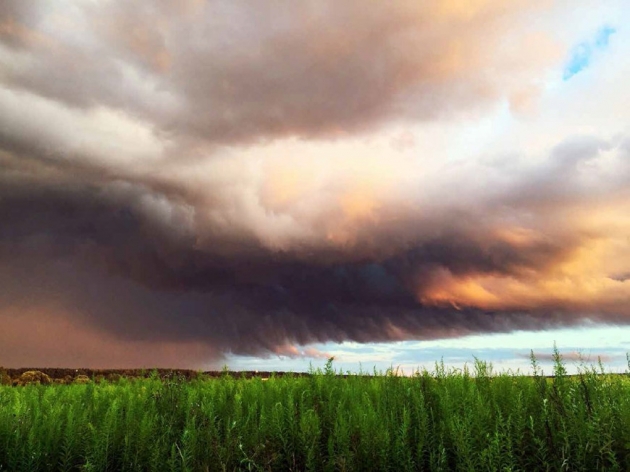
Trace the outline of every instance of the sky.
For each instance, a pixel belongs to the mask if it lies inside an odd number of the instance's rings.
[[[12,366],[120,368],[147,367],[304,371],[324,364],[329,357],[343,370],[431,367],[438,360],[457,369],[479,357],[502,369],[527,369],[532,349],[547,369],[554,342],[575,370],[581,361],[602,359],[611,369],[625,369],[630,336],[630,30],[626,1],[466,0],[365,2],[356,0],[252,1],[124,0],[2,0],[0,10],[0,365]]]

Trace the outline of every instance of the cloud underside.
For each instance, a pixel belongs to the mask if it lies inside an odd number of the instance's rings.
[[[79,3],[65,10],[40,0],[7,0],[1,9],[0,39],[4,39],[6,57],[15,61],[4,73],[3,82],[14,89],[29,91],[73,107],[88,109],[97,105],[114,108],[152,123],[194,154],[202,142],[206,146],[229,143],[254,143],[283,137],[334,138],[373,131],[385,122],[428,121],[483,110],[505,97],[517,106],[537,91],[536,73],[557,59],[561,49],[549,35],[525,27],[513,28],[514,21],[524,26],[530,17],[545,11],[544,2],[516,2],[509,8],[497,1],[479,0],[463,4],[457,0],[422,4],[406,0],[366,8],[356,1],[308,1],[293,5],[270,2],[253,7],[248,1],[224,2],[187,1]]]
[[[461,162],[413,162],[401,154],[416,146],[412,135],[401,134],[385,158],[369,148],[369,138],[390,127],[475,116],[503,101],[516,109],[524,95],[536,94],[536,79],[558,58],[552,40],[526,26],[529,15],[545,14],[538,2],[522,2],[508,9],[500,2],[440,2],[429,5],[403,1],[367,8],[355,2],[305,2],[295,5],[206,2],[77,2],[64,11],[46,2],[9,0],[0,5],[0,54],[11,66],[0,66],[0,317],[0,361],[9,364],[38,363],[129,366],[149,364],[195,366],[229,352],[257,355],[297,352],[292,344],[350,340],[361,342],[434,338],[574,324],[586,319],[626,323],[630,318],[628,273],[630,214],[630,143],[626,137],[566,137],[532,160],[512,156]],[[529,51],[546,51],[513,61],[514,49]]]

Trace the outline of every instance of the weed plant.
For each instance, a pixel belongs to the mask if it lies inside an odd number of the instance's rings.
[[[630,470],[630,375],[607,375],[601,366],[581,366],[579,375],[568,377],[560,354],[556,351],[554,378],[543,377],[532,355],[533,377],[511,373],[492,374],[491,365],[477,359],[471,369],[448,369],[440,362],[433,372],[419,371],[409,378],[390,370],[382,375],[337,375],[330,360],[325,369],[306,377],[237,378],[227,373],[219,379],[124,379],[115,383],[89,383],[81,385],[29,385],[21,387],[0,386],[0,470],[5,471],[231,471],[236,470],[311,471],[378,470],[403,471],[569,471]]]

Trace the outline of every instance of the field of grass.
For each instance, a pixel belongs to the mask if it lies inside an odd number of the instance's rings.
[[[487,364],[478,360],[470,371],[448,370],[438,363],[434,372],[420,372],[410,377],[399,377],[394,374],[337,376],[331,364],[309,376],[281,376],[268,378],[240,378],[227,374],[217,379],[163,379],[156,375],[148,378],[61,385],[0,386],[0,471],[77,470],[119,471],[129,470],[180,471],[285,470],[384,470],[399,471],[422,470],[449,471],[630,470],[630,375],[604,375],[599,367],[585,367],[578,376],[567,376],[560,357],[556,357],[555,378],[541,377],[533,360],[535,375],[491,374]]]

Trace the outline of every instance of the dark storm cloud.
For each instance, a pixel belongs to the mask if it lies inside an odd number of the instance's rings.
[[[1,306],[45,307],[48,303],[118,339],[146,342],[205,343],[218,353],[229,351],[250,354],[272,352],[284,344],[350,340],[365,342],[410,338],[428,338],[558,325],[580,320],[557,305],[538,310],[504,311],[470,307],[426,305],[418,301],[437,273],[445,271],[455,277],[487,275],[513,277],[540,271],[569,256],[576,242],[543,240],[521,247],[492,236],[491,229],[447,216],[445,226],[429,229],[404,222],[388,231],[405,233],[405,244],[390,246],[384,256],[350,256],[343,251],[322,248],[307,256],[298,250],[273,251],[254,239],[245,237],[247,248],[240,253],[223,253],[220,233],[195,218],[190,219],[186,209],[196,204],[185,192],[152,181],[136,182],[94,177],[94,172],[57,167],[58,180],[42,177],[41,167],[23,168],[16,178],[16,166],[4,165],[0,174],[0,252]],[[147,195],[156,195],[165,189],[173,210],[167,220],[141,204]],[[197,245],[197,223],[204,230],[205,245]]]
[[[71,160],[58,159],[58,149],[46,150],[44,143],[28,142],[5,135],[0,156],[0,286],[0,313],[13,313],[12,309],[61,312],[70,324],[83,324],[92,330],[89,335],[74,333],[80,340],[99,332],[121,343],[141,343],[147,350],[170,344],[193,347],[185,362],[201,363],[222,353],[261,354],[277,351],[280,345],[349,340],[361,342],[457,336],[479,332],[498,332],[575,323],[586,317],[616,321],[624,320],[614,306],[595,313],[568,307],[561,299],[492,310],[455,299],[435,299],[432,292],[443,284],[444,275],[456,280],[485,276],[519,280],[538,275],[571,258],[585,237],[559,225],[550,228],[545,220],[562,211],[571,196],[583,198],[590,190],[581,183],[581,173],[567,173],[566,166],[552,163],[565,154],[555,149],[551,164],[524,172],[519,167],[503,169],[510,188],[485,194],[462,187],[461,192],[472,192],[474,206],[436,204],[438,210],[427,215],[408,207],[385,225],[357,223],[357,238],[352,246],[299,245],[274,250],[249,231],[226,232],[222,220],[207,219],[207,210],[232,211],[221,195],[225,188],[206,189],[202,196],[187,183],[148,174],[133,175],[78,156]],[[496,231],[528,218],[528,226],[547,232],[548,236],[513,240]],[[623,162],[626,148],[617,144],[582,146],[582,138],[556,149],[589,148],[581,160],[598,161],[598,148],[612,149]],[[590,189],[591,196],[616,195],[625,183],[619,179],[604,192],[599,185]],[[5,353],[4,359],[38,364],[38,349],[31,355]],[[88,352],[76,361],[105,365],[104,357]],[[137,361],[137,349],[122,344],[118,350]],[[531,191],[542,172],[553,186],[542,183],[538,193]],[[548,212],[537,211],[534,221],[527,214],[546,200]],[[322,222],[334,215],[336,208],[323,209]],[[169,353],[156,358],[168,365]]]
[[[375,163],[353,148],[336,161],[314,147],[399,123],[417,123],[473,113],[523,94],[549,65],[555,49],[527,21],[529,14],[545,14],[538,2],[519,2],[507,9],[502,1],[420,3],[411,1],[366,4],[352,1],[252,2],[157,1],[153,2],[44,2],[11,0],[0,3],[0,321],[0,358],[3,363],[38,364],[59,350],[55,362],[107,365],[107,344],[113,345],[115,361],[173,363],[199,364],[230,351],[251,354],[293,352],[289,344],[349,340],[362,342],[451,336],[576,323],[585,317],[622,320],[626,269],[616,260],[604,278],[612,284],[596,311],[577,296],[594,286],[567,264],[580,261],[586,247],[611,235],[611,249],[621,248],[623,198],[629,190],[628,139],[568,138],[540,162],[448,163],[425,172],[408,161]],[[580,226],[578,210],[587,202],[616,210],[602,229]],[[299,152],[317,154],[325,164],[317,167]],[[302,148],[282,148],[291,140]],[[392,186],[378,186],[388,177]]]

